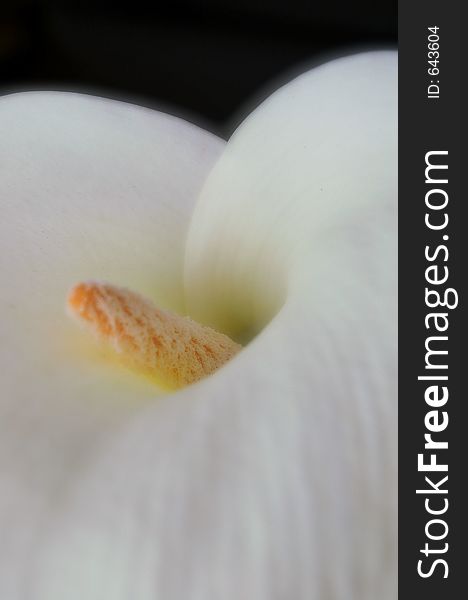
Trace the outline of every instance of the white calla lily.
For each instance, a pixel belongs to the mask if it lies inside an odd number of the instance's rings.
[[[2,230],[2,361],[6,393],[1,403],[0,597],[33,600],[266,599],[367,600],[394,598],[396,584],[396,54],[381,51],[338,60],[308,72],[273,94],[242,125],[227,144],[174,118],[117,103],[72,95],[34,94],[13,96],[0,101]],[[63,315],[64,294],[71,284],[91,277],[125,285],[170,308],[183,312],[236,338],[253,339],[233,360],[209,377],[172,395],[159,395],[146,380],[91,357],[92,350]],[[183,246],[185,250],[185,295],[182,289]]]

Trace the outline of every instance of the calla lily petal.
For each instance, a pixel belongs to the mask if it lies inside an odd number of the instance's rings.
[[[192,315],[235,336],[258,335],[224,368],[203,381],[145,409],[101,448],[97,461],[76,479],[75,490],[60,505],[60,513],[44,531],[42,554],[36,558],[33,585],[39,600],[110,599],[270,600],[274,598],[353,600],[391,599],[396,591],[396,55],[388,51],[339,60],[313,70],[285,86],[259,107],[236,132],[207,181],[191,223],[186,256],[186,299]]]
[[[208,179],[194,213],[187,243],[186,264],[187,301],[193,316],[233,335],[260,331],[237,373],[229,371],[246,385],[231,402],[262,406],[255,419],[270,419],[270,444],[278,443],[270,462],[280,466],[283,452],[288,456],[278,476],[278,487],[296,466],[304,479],[277,491],[283,505],[275,513],[279,522],[292,528],[270,542],[276,548],[283,547],[283,561],[296,548],[312,567],[293,568],[298,559],[288,559],[295,580],[288,581],[289,598],[387,598],[396,595],[397,415],[396,407],[397,233],[397,53],[375,52],[337,60],[308,72],[272,95],[239,127]],[[264,526],[265,538],[275,528]],[[273,561],[274,551],[264,559]]]
[[[177,118],[127,104],[75,94],[42,92],[11,95],[0,99],[0,272],[2,277],[0,300],[0,327],[2,375],[0,410],[0,597],[12,600],[24,596],[24,568],[32,545],[40,553],[39,534],[49,511],[55,511],[74,476],[86,465],[103,436],[159,393],[154,384],[107,362],[64,313],[66,295],[73,283],[92,277],[131,287],[160,304],[183,313],[183,258],[186,233],[195,200],[208,173],[225,144],[218,138]]]

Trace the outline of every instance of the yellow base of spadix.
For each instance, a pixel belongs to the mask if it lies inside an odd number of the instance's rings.
[[[109,348],[113,349],[125,364],[150,376],[167,387],[178,388],[195,382],[217,370],[238,352],[241,347],[226,336],[208,327],[199,324],[188,318],[157,308],[149,301],[134,292],[107,284],[91,282],[77,284],[71,291],[68,298],[68,312],[93,333],[98,340]]]

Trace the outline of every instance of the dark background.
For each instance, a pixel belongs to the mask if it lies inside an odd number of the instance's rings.
[[[259,98],[270,82],[292,67],[298,69],[330,55],[343,54],[353,49],[395,46],[397,31],[397,8],[395,0],[293,0],[286,2],[251,0],[176,0],[164,3],[153,2],[151,7],[141,0],[87,0],[83,1],[45,0],[0,0],[0,91],[6,93],[19,90],[42,89],[64,89],[120,98],[181,114],[226,135],[239,119],[244,105]]]

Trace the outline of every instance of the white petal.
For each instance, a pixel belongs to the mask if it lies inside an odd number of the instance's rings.
[[[77,494],[57,524],[33,582],[41,600],[114,599],[266,600],[288,598],[299,600],[387,600],[396,596],[396,58],[392,53],[374,53],[337,61],[309,72],[271,96],[238,130],[209,178],[192,222],[187,251],[187,297],[195,315],[214,324],[230,325],[238,332],[258,328],[274,317],[249,346],[214,376],[146,411],[102,452],[101,460],[83,477]]]
[[[86,278],[101,279],[130,287],[156,299],[160,305],[183,310],[182,270],[185,235],[194,203],[206,175],[225,144],[221,140],[177,118],[126,104],[82,95],[58,93],[26,93],[0,99],[0,277],[1,400],[0,405],[0,597],[14,600],[24,593],[18,586],[25,574],[18,568],[27,560],[32,542],[38,552],[38,537],[48,514],[57,511],[76,473],[83,469],[103,435],[156,394],[154,386],[93,356],[93,346],[65,315],[65,297],[71,285]]]

